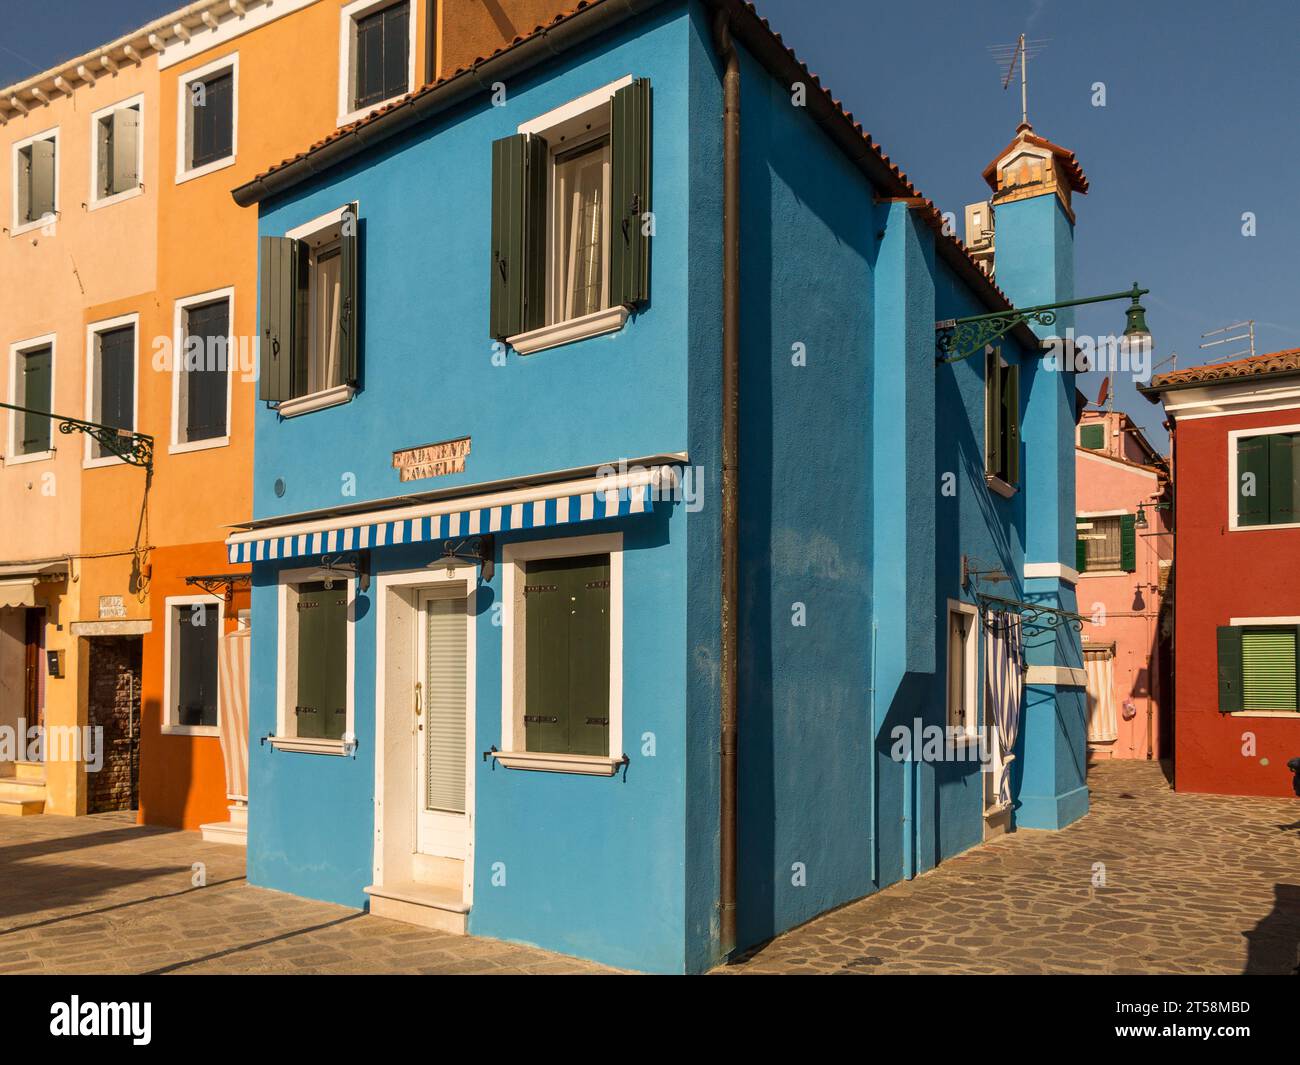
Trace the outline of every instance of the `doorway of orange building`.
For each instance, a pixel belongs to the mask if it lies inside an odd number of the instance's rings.
[[[98,748],[103,756],[98,770],[87,774],[87,809],[89,813],[134,810],[138,804],[139,729],[142,640],[138,635],[89,638],[89,687],[88,724],[93,729],[100,729]]]

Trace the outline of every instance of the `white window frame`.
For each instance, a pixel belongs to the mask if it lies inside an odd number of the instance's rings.
[[[289,734],[289,723],[292,718],[287,704],[290,681],[289,670],[297,668],[296,642],[292,663],[289,658],[289,638],[290,608],[296,605],[296,586],[321,580],[320,566],[280,570],[277,585],[278,621],[277,634],[276,729],[270,743],[275,749],[291,752],[341,756],[348,754],[345,739],[300,738]],[[345,737],[355,736],[355,663],[356,610],[358,587],[358,577],[341,574],[334,580],[347,586],[347,676]],[[296,719],[292,723],[296,734]]]
[[[9,348],[9,403],[19,405],[17,391],[19,356],[47,346],[51,349],[51,372],[50,405],[52,412],[56,405],[57,334],[52,333],[12,343]],[[18,412],[12,410],[9,414],[8,445],[6,451],[5,465],[11,466],[47,460],[53,457],[57,450],[54,446],[55,426],[51,419],[51,447],[46,451],[24,455],[18,452],[19,445],[17,428],[19,416]]]
[[[54,126],[13,143],[11,151],[12,173],[11,195],[12,203],[10,237],[16,237],[48,225],[51,214],[26,223],[19,218],[19,154],[22,149],[38,141],[49,140],[54,141],[54,180],[52,216],[56,223],[61,216],[61,182],[60,177],[62,158],[60,126]]]
[[[357,391],[352,384],[345,383],[288,400],[281,400],[276,406],[277,412],[283,419],[350,402]],[[344,213],[351,209],[355,209],[358,226],[360,217],[360,201],[351,201],[283,233],[285,238],[301,241],[307,241],[321,231],[332,227],[340,222]],[[309,291],[309,301],[314,308],[315,295]],[[358,276],[358,289],[362,281]],[[358,272],[361,268],[358,261]]]
[[[948,598],[947,602],[948,624],[948,662],[951,662],[951,641],[952,637],[951,614],[958,613],[969,616],[971,620],[964,652],[965,666],[967,716],[961,727],[966,737],[975,737],[984,718],[984,685],[980,683],[979,670],[980,620],[978,607],[961,600]],[[950,700],[951,690],[950,678],[946,693],[946,725],[954,724]]]
[[[89,194],[86,206],[88,211],[95,211],[141,195],[144,190],[145,98],[142,93],[106,106],[92,113],[90,120],[90,147]],[[119,111],[135,107],[139,114],[139,122],[137,140],[136,187],[105,197],[99,197],[98,179],[99,145],[98,126],[102,119]]]
[[[177,154],[175,183],[180,184],[235,165],[238,153],[239,105],[239,52],[235,51],[186,73],[178,79],[177,118]],[[189,124],[190,106],[190,85],[195,81],[223,71],[228,68],[232,71],[232,130],[230,155],[198,167],[189,167],[190,129]]]
[[[553,317],[556,288],[553,272],[557,243],[553,178],[556,154],[566,154],[583,143],[580,139],[562,145],[551,142],[556,130],[564,126],[571,127],[593,111],[611,108],[612,99],[618,91],[633,83],[633,76],[629,74],[558,107],[520,124],[516,129],[519,134],[548,136],[548,168],[546,274],[547,318]],[[617,304],[577,318],[554,321],[533,330],[506,339],[519,354],[524,355],[580,340],[622,330],[629,316],[627,308]],[[606,173],[606,204],[611,213],[605,236],[607,244],[612,241],[613,214],[609,201],[610,166]],[[609,282],[610,257],[607,245],[605,257],[606,286]]]
[[[1105,518],[1122,517],[1134,512],[1121,508],[1101,511],[1076,512],[1076,529],[1078,520],[1088,521],[1097,518]],[[1083,570],[1078,573],[1078,579],[1087,579],[1103,577],[1133,577],[1135,573],[1117,567],[1113,569],[1101,570]]]
[[[139,401],[140,379],[140,317],[138,311],[91,323],[86,326],[86,359],[85,418],[90,421],[102,422],[94,403],[96,361],[95,340],[97,335],[127,325],[133,325],[133,413],[132,424],[127,431],[137,432],[140,418]],[[93,441],[88,435],[84,443],[83,470],[124,464],[124,460],[114,455],[107,454],[95,459],[92,448]]]
[[[1269,616],[1267,617],[1231,617],[1228,622],[1228,626],[1247,628],[1263,628],[1292,625],[1300,625],[1300,616]],[[1300,711],[1280,710],[1242,710],[1229,712],[1224,716],[1246,718],[1274,718],[1300,720]],[[1255,430],[1243,431],[1248,435],[1254,434]]]
[[[1227,497],[1228,530],[1234,532],[1248,532],[1300,528],[1300,523],[1288,523],[1249,525],[1242,525],[1238,523],[1237,500],[1238,464],[1237,452],[1239,439],[1245,438],[1292,433],[1300,433],[1300,424],[1289,424],[1255,428],[1228,431],[1228,468]]]
[[[166,735],[180,735],[210,737],[218,737],[222,706],[219,681],[217,692],[218,726],[183,725],[175,720],[175,709],[173,696],[177,689],[180,642],[175,636],[176,627],[180,622],[179,609],[192,606],[216,607],[218,651],[220,655],[220,642],[225,632],[225,604],[221,597],[207,594],[167,596],[164,601],[165,634],[164,639],[165,668],[164,675],[164,699],[161,732]]]
[[[230,353],[234,337],[235,288],[227,287],[176,299],[174,305],[172,376],[172,405],[170,454],[181,454],[227,446],[230,441],[232,406],[232,370]],[[231,342],[227,349],[226,432],[221,436],[199,441],[183,441],[180,432],[182,419],[181,406],[181,386],[186,338],[185,315],[189,308],[223,300],[227,303],[229,338]]]
[[[354,0],[340,9],[340,33],[337,125],[341,127],[359,119],[414,90],[416,83],[416,61],[418,45],[417,30],[417,16],[419,5],[416,0],[410,0],[408,23],[408,66],[407,87],[403,92],[361,108],[353,108],[356,68],[356,23],[368,15],[393,5],[401,0]]]
[[[502,621],[502,751],[494,752],[494,758],[507,768],[606,776],[614,775],[623,756],[623,536],[622,532],[553,539],[542,539],[504,545],[502,555],[502,592],[505,608]],[[598,554],[610,555],[610,627],[609,756],[524,751],[524,733],[522,692],[525,664],[521,659],[516,663],[516,631],[523,600],[526,562]]]

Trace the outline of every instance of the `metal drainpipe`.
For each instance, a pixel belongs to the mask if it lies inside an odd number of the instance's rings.
[[[729,14],[719,9],[714,22],[714,45],[724,66],[723,240],[722,489],[721,708],[720,885],[720,943],[723,956],[729,956],[737,946],[738,788],[737,784],[738,690],[738,484],[739,462],[738,418],[740,243],[740,63],[731,37]]]

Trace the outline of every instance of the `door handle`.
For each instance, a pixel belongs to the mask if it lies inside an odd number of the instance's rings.
[[[418,719],[422,712],[421,698],[422,694],[422,683],[417,681],[415,685],[415,713]]]

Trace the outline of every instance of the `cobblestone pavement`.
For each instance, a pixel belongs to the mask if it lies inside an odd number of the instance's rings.
[[[129,815],[108,814],[79,818],[52,817],[0,818],[0,973],[181,973],[578,973],[603,971],[594,964],[527,947],[486,939],[449,935],[247,885],[244,879],[245,854],[242,848],[203,842],[198,833],[136,827]],[[192,887],[192,864],[206,865],[207,887]]]
[[[824,916],[777,939],[724,971],[735,973],[1082,973],[1293,973],[1300,936],[1300,799],[1237,798],[1172,792],[1156,763],[1116,761],[1100,763],[1090,773],[1091,813],[1059,833],[1020,831],[951,859],[932,872]],[[1094,863],[1105,863],[1105,887],[1092,887]]]
[[[817,919],[719,971],[733,973],[1186,973],[1291,972],[1300,940],[1300,800],[1238,798],[1173,793],[1155,764],[1116,762],[1099,764],[1090,774],[1091,814],[1060,833],[1022,831],[963,854],[925,875]],[[80,818],[0,818],[0,973],[582,973],[606,971],[591,963],[500,941],[443,934],[247,885],[242,849],[203,842],[198,834],[137,827],[123,814]],[[190,885],[194,862],[206,865],[207,887]],[[1094,864],[1105,865],[1105,886],[1093,887]]]

